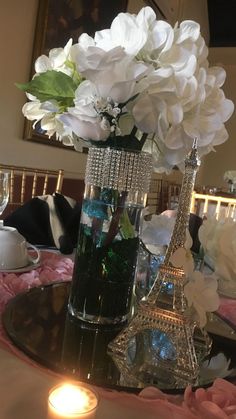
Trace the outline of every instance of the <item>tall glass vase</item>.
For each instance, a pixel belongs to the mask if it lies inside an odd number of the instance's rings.
[[[141,212],[146,203],[147,192],[149,187],[152,166],[151,161],[151,155],[147,153],[104,148],[89,148],[85,179],[85,190],[80,223],[78,242],[69,303],[69,312],[74,316],[86,322],[101,324],[113,324],[125,322],[128,318],[130,313],[139,241],[139,226]]]

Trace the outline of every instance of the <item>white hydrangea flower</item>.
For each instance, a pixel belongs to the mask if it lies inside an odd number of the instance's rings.
[[[192,239],[187,229],[186,231],[186,241],[184,246],[177,249],[170,257],[170,261],[174,267],[181,268],[184,270],[186,277],[186,283],[184,287],[184,292],[189,309],[193,312],[193,317],[200,327],[204,327],[207,320],[206,313],[216,311],[219,306],[219,296],[217,292],[218,284],[216,277],[212,275],[210,276],[204,276],[202,272],[194,270],[194,261],[190,250],[192,246]]]
[[[116,118],[119,113],[119,109],[116,104],[111,98],[111,96],[101,97],[100,93],[95,85],[89,81],[84,81],[79,86],[75,93],[75,107],[69,108],[67,113],[59,116],[59,118],[66,126],[71,127],[72,130],[77,136],[86,140],[101,141],[105,141],[116,127],[117,123]]]
[[[208,50],[197,22],[186,20],[172,27],[168,22],[157,20],[154,11],[148,6],[141,9],[138,14],[120,13],[113,21],[110,28],[97,32],[93,38],[83,33],[74,45],[70,39],[65,47],[52,49],[47,56],[43,55],[37,59],[35,65],[34,88],[29,85],[29,92],[37,96],[28,98],[33,102],[23,107],[24,116],[37,123],[41,121],[49,136],[54,132],[59,140],[73,144],[79,149],[80,140],[74,140],[78,137],[85,141],[105,141],[112,136],[127,134],[127,129],[118,124],[127,115],[137,129],[148,136],[144,149],[152,152],[154,159],[154,170],[161,172],[169,172],[174,165],[182,168],[186,154],[192,147],[193,139],[197,137],[200,156],[212,151],[216,145],[222,144],[229,137],[224,125],[231,116],[234,108],[233,103],[225,98],[222,88],[225,78],[225,70],[215,67],[210,67],[207,60]],[[37,92],[37,77],[44,75],[43,81],[47,86],[47,75],[53,77],[51,70],[64,73],[72,79],[57,77],[58,81],[50,96],[50,91]],[[57,103],[57,109],[52,113],[37,101]],[[27,91],[24,85],[23,90]]]
[[[118,121],[121,111],[118,104],[126,102],[135,95],[139,89],[139,78],[147,72],[147,67],[133,62],[126,56],[122,50],[116,48],[109,52],[96,55],[95,62],[88,61],[89,68],[85,70],[80,69],[81,73],[87,76],[90,76],[90,80],[87,80],[81,83],[75,93],[74,108],[70,107],[67,114],[60,116],[60,120],[64,122],[67,126],[71,125],[74,133],[86,140],[106,140],[112,132],[119,132]],[[105,63],[99,66],[96,60]],[[97,66],[100,68],[96,71]]]
[[[73,146],[72,135],[72,129],[63,124],[59,119],[57,112],[58,112],[58,104],[54,101],[47,101],[42,103],[31,95],[29,95],[31,101],[26,103],[23,107],[22,112],[26,116],[28,120],[34,121],[33,127],[35,128],[36,124],[40,121],[41,128],[46,134],[50,138],[55,134],[57,139],[61,141],[66,145]]]
[[[46,110],[41,109],[41,103],[39,100],[35,100],[30,102],[25,103],[22,109],[22,111],[24,115],[28,120],[33,121],[34,121],[33,127],[47,114],[50,112]]]
[[[213,382],[216,378],[224,378],[229,376],[233,371],[232,369],[229,369],[231,361],[231,359],[227,359],[225,355],[224,354],[220,352],[215,356],[213,356],[210,360],[208,359],[203,362],[200,368],[200,372],[199,374],[201,378],[201,382],[203,380],[207,382],[209,382],[209,380]]]
[[[135,57],[142,48],[146,42],[148,34],[147,32],[147,28],[140,26],[138,21],[138,17],[141,12],[136,16],[129,13],[119,13],[117,17],[113,21],[110,29],[103,30],[96,33],[94,39],[97,46],[107,51],[115,47],[120,46],[124,49],[127,54],[133,57]],[[149,9],[152,10],[151,8],[145,8],[145,10]]]
[[[185,247],[179,247],[170,257],[170,261],[174,267],[181,268],[182,268],[188,278],[193,272],[194,268],[194,263],[192,254],[190,250],[193,244],[193,242],[188,229],[186,229],[186,240],[184,246]]]
[[[235,283],[236,273],[236,222],[230,218],[224,218],[217,220],[214,218],[209,218],[204,221],[202,225],[199,229],[199,239],[203,247],[205,255],[210,258],[210,262],[218,278],[228,282],[228,284]]]
[[[101,97],[111,96],[113,100],[119,103],[124,103],[131,99],[136,94],[140,92],[147,84],[145,78],[149,71],[149,66],[131,59],[125,52],[123,48],[117,47],[112,49],[107,52],[95,46],[93,47],[88,46],[87,49],[82,48],[80,44],[72,46],[72,55],[76,63],[78,72],[88,80],[94,83]]]
[[[219,306],[220,302],[219,296],[217,292],[218,285],[216,277],[211,276],[205,276],[199,271],[193,271],[189,278],[188,283],[184,286],[184,291],[189,307],[194,309],[196,313],[196,319],[198,323],[201,328],[205,326],[207,321],[206,312],[213,312],[217,310]]]
[[[175,211],[166,211],[160,215],[152,214],[150,221],[143,220],[142,230],[140,236],[143,242],[148,249],[150,251],[155,254],[160,246],[166,246],[169,244],[175,223],[176,215]]]
[[[47,71],[48,70],[52,70],[59,71],[63,72],[69,76],[73,74],[73,69],[69,67],[68,68],[67,61],[69,60],[70,52],[72,45],[72,39],[70,39],[67,43],[64,48],[55,48],[51,50],[50,50],[48,58],[45,54],[39,57],[38,57],[35,63],[35,70],[37,74],[43,73]]]

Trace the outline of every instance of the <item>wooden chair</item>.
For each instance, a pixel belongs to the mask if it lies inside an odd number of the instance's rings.
[[[236,218],[236,199],[227,197],[217,196],[205,194],[200,194],[193,191],[191,202],[191,207],[190,211],[198,215],[203,218],[207,218],[209,215],[214,216],[218,219],[223,217],[224,218]]]
[[[166,209],[165,206],[165,196],[167,192],[168,185],[168,181],[166,181],[162,179],[155,179],[155,178],[151,180],[150,190],[148,194],[147,203],[148,208],[149,206],[149,210],[150,214],[159,214]]]
[[[179,200],[179,197],[181,189],[181,184],[171,183],[169,183],[168,188],[168,196],[167,205],[167,209],[177,209]]]
[[[9,194],[9,201],[8,205],[6,209],[7,213],[8,213],[20,206],[26,202],[30,199],[40,195],[51,194],[55,192],[61,193],[64,173],[62,169],[57,170],[53,170],[41,169],[11,165],[0,164],[0,170],[3,170],[9,172],[10,189]]]

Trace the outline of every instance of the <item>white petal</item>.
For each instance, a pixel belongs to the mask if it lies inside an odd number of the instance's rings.
[[[119,45],[125,48],[125,50],[129,55],[133,56],[137,55],[140,50],[141,50],[147,39],[147,31],[140,27],[136,21],[135,16],[128,13],[120,13],[113,21],[111,25],[111,36],[114,47]]]
[[[93,38],[86,33],[82,33],[79,38],[78,42],[79,46],[80,46],[85,49],[86,49],[91,46],[95,46],[95,42]],[[95,37],[96,39],[96,34]]]
[[[147,28],[152,26],[152,25],[156,20],[156,15],[154,11],[151,7],[147,6],[142,8],[137,15],[136,18],[138,25],[143,26],[143,25]]]
[[[159,20],[158,20],[153,27],[151,37],[152,37],[153,49],[160,49],[161,47],[161,52],[163,53],[171,48],[173,44],[174,36],[174,32],[170,24],[165,21]]]
[[[223,125],[222,128],[220,130],[216,131],[212,142],[214,146],[215,145],[219,145],[223,143],[227,140],[229,136],[227,131],[225,127]]]
[[[53,69],[55,69],[61,66],[62,66],[66,59],[65,53],[63,48],[55,48],[51,50],[50,49],[49,55],[49,59],[51,63]]]
[[[168,106],[168,112],[167,110],[168,119],[169,123],[175,125],[179,124],[182,121],[183,117],[183,111],[182,107],[180,103],[175,103],[172,105]]]
[[[214,66],[208,69],[208,73],[209,75],[213,75],[215,80],[216,87],[220,87],[224,84],[226,77],[226,72],[222,67],[218,67]]]
[[[157,117],[151,98],[147,95],[145,95],[137,101],[132,110],[132,114],[136,123],[137,127],[143,132],[147,133],[156,131],[156,121]]]
[[[178,73],[180,76],[189,78],[190,77],[194,74],[196,69],[197,63],[196,57],[193,55],[191,55],[186,62],[183,68],[178,70]]]
[[[176,41],[178,43],[184,42],[185,40],[190,38],[193,42],[196,42],[200,34],[200,26],[197,22],[189,20],[184,20],[186,21],[181,22],[178,33],[178,37]]]
[[[173,150],[176,149],[176,150],[183,147],[183,137],[187,135],[183,132],[183,129],[181,125],[174,127],[170,127],[170,129],[169,129],[166,137],[165,142],[168,148],[173,149]]]
[[[48,70],[52,70],[52,66],[50,61],[48,57],[45,55],[41,55],[35,62],[35,69],[36,73],[43,73],[47,71]]]
[[[225,99],[222,105],[221,110],[221,117],[223,122],[225,122],[230,118],[234,111],[234,104],[231,100],[227,99]]]
[[[23,106],[22,111],[25,117],[30,120],[32,121],[35,120],[40,120],[47,112],[41,108],[41,103],[38,101],[34,102],[28,102]]]
[[[51,114],[48,114],[43,117],[41,121],[41,128],[46,131],[51,131],[55,132],[56,125],[55,120],[55,116]]]
[[[183,267],[186,257],[186,251],[183,247],[179,247],[170,257],[170,261],[173,265],[174,266],[179,268]]]
[[[80,120],[80,119],[68,114],[64,114],[60,116],[60,120],[66,125],[69,126],[76,135],[86,140],[101,141],[103,141],[107,139],[110,134],[110,130],[105,130],[101,128],[100,121],[94,121],[94,123],[86,121]]]
[[[108,95],[106,96],[111,96],[114,101],[118,103],[124,103],[130,99],[130,97],[132,97],[135,86],[135,81],[129,81],[131,80],[124,82],[118,82],[113,85],[110,90]]]

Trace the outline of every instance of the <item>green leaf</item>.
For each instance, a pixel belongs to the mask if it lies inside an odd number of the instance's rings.
[[[49,100],[55,100],[60,103],[66,103],[67,107],[69,103],[73,104],[74,95],[75,91],[78,86],[71,77],[62,72],[58,72],[53,70],[49,70],[36,76],[29,82],[25,84],[16,83],[16,86],[22,90],[33,95],[42,102]]]
[[[122,237],[126,239],[133,238],[135,237],[134,228],[130,221],[128,214],[126,209],[124,209],[120,219],[120,228],[122,235]]]

